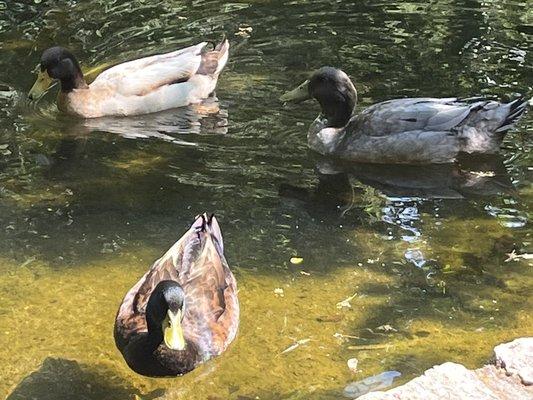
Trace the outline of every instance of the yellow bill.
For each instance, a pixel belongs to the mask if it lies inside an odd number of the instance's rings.
[[[300,85],[296,88],[284,94],[280,97],[280,101],[285,102],[291,101],[292,102],[300,102],[311,98],[308,88],[309,80],[306,80]]]
[[[53,79],[49,76],[47,70],[39,72],[36,81],[30,90],[28,95],[30,100],[37,100],[44,95],[49,88],[53,84]]]
[[[181,324],[182,315],[182,311],[180,310],[175,314],[170,310],[168,310],[163,327],[164,329],[164,340],[165,344],[169,349],[174,350],[178,350],[180,351],[185,349],[186,343],[184,337],[183,330]]]

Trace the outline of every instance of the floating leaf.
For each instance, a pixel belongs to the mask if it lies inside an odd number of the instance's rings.
[[[354,399],[363,395],[371,391],[378,390],[386,388],[392,384],[394,379],[395,378],[401,375],[401,373],[397,371],[387,371],[380,374],[373,376],[367,378],[360,381],[354,382],[348,385],[344,390],[344,396]]]

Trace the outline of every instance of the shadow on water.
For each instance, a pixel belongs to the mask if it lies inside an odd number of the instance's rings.
[[[418,199],[423,202],[439,200],[461,200],[493,197],[503,195],[515,195],[516,191],[500,156],[478,156],[474,157],[465,155],[455,164],[412,166],[357,164],[350,164],[326,158],[319,159],[315,166],[318,183],[314,188],[303,187],[282,181],[278,186],[279,195],[284,198],[300,201],[311,216],[337,223],[343,219],[347,222],[346,213],[357,214],[360,218],[350,219],[352,225],[365,223],[365,215],[364,211],[378,213],[379,209],[384,203],[378,200],[380,196],[393,202],[405,200],[406,204]],[[370,190],[374,196],[370,199],[365,194]],[[368,200],[374,201],[369,205]]]
[[[114,375],[112,371],[99,368],[96,372],[89,367],[72,360],[48,357],[43,362],[39,369],[33,372],[23,379],[7,397],[7,400],[99,400],[136,399],[149,400],[158,398],[164,394],[164,390],[156,390],[144,396],[135,388]]]

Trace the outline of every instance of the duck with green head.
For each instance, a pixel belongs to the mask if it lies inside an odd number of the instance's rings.
[[[211,50],[207,50],[207,42],[168,53],[141,58],[116,65],[99,74],[91,84],[87,84],[77,59],[69,50],[57,46],[45,50],[41,57],[37,79],[29,93],[30,100],[37,100],[47,91],[54,82],[60,82],[60,90],[58,98],[58,108],[65,113],[84,118],[92,118],[106,116],[130,116],[151,113],[198,103],[212,94],[215,89],[219,76],[228,60],[229,44],[228,40],[224,40]]]
[[[173,376],[185,374],[210,359],[221,354],[235,338],[239,322],[239,307],[236,282],[223,254],[223,240],[216,217],[204,215],[198,216],[190,228],[150,269],[126,294],[116,316],[114,333],[116,345],[121,352],[126,362],[135,372],[147,376]]]
[[[523,97],[505,104],[493,100],[481,99],[462,100],[457,98],[410,98],[391,100],[375,104],[356,115],[357,92],[349,77],[341,70],[331,67],[322,67],[311,75],[309,79],[293,90],[281,96],[280,100],[286,102],[298,102],[313,98],[317,100],[321,107],[321,113],[310,126],[308,133],[308,143],[310,148],[320,153],[358,162],[420,164],[453,162],[460,153],[475,153],[490,154],[498,152],[504,135],[525,111],[527,104]]]

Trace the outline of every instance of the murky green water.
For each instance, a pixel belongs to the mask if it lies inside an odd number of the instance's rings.
[[[506,139],[501,159],[466,160],[455,166],[411,168],[333,165],[307,151],[305,131],[319,109],[313,102],[285,109],[276,98],[313,68],[328,64],[342,67],[356,82],[363,105],[400,96],[452,96],[495,95],[506,100],[517,92],[532,97],[533,11],[525,1],[378,2],[374,1],[157,1],[92,1],[0,2],[0,393],[11,399],[131,399],[136,394],[173,399],[339,399],[347,383],[390,369],[399,370],[406,380],[436,363],[453,360],[476,368],[489,358],[494,344],[532,333],[531,260],[506,261],[508,252],[531,253],[529,222],[531,210],[531,112]],[[173,379],[145,379],[130,371],[113,345],[112,331],[115,312],[123,296],[150,264],[182,234],[196,213],[215,211],[222,226],[228,259],[239,282],[242,315],[238,338],[224,355],[184,377]],[[24,100],[42,49],[57,43],[71,48],[87,68],[220,37],[226,31],[235,50],[220,80],[217,103],[125,120],[107,119],[84,122],[58,115],[52,94],[34,106]],[[360,372],[350,373],[345,361],[356,356]],[[305,259],[299,266],[288,262],[293,255]],[[281,353],[299,340],[302,344],[289,352]]]

